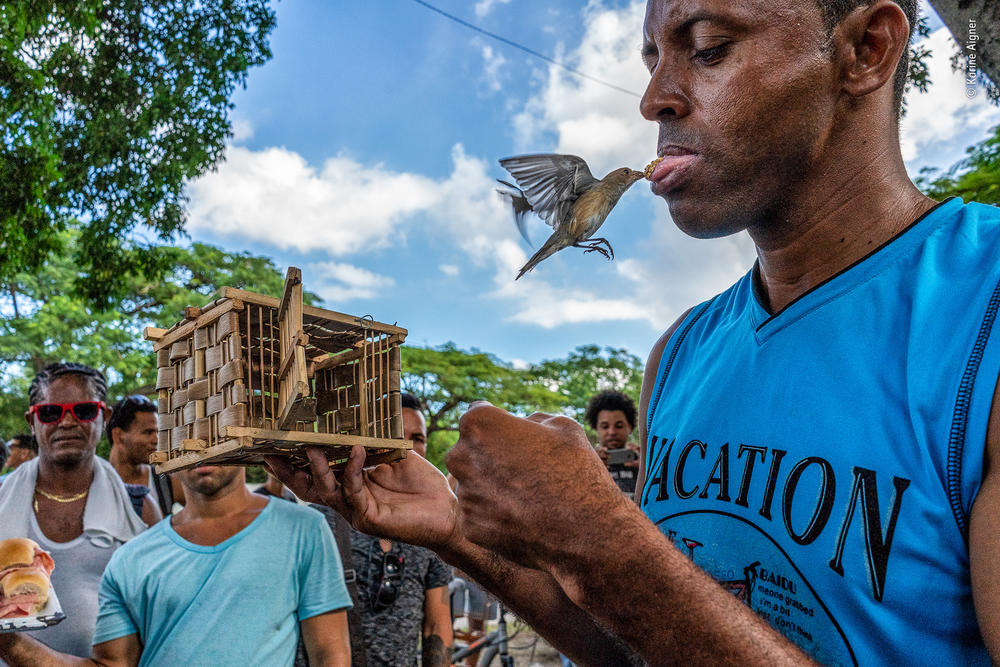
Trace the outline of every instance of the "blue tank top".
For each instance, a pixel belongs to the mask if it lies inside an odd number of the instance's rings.
[[[1000,209],[951,199],[939,205],[885,245],[771,315],[758,303],[751,271],[726,292],[691,310],[665,346],[649,407],[646,480],[640,498],[642,509],[679,549],[788,638],[825,664],[989,665],[974,611],[969,574],[968,519],[982,479],[988,417],[1000,366]]]

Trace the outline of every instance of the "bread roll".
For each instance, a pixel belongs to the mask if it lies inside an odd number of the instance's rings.
[[[32,540],[25,538],[14,538],[0,541],[0,570],[15,567],[26,567],[31,566],[34,560],[36,549],[39,549],[39,545]]]
[[[12,571],[0,580],[0,607],[8,607],[16,604],[27,615],[37,614],[44,608],[48,600],[50,588],[50,582],[46,572],[37,568],[24,568]]]

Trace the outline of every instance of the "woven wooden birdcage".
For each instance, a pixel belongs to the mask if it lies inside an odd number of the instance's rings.
[[[341,468],[354,444],[367,449],[366,466],[401,459],[413,443],[403,439],[400,388],[400,346],[407,333],[406,329],[360,317],[303,305],[300,269],[289,268],[281,300],[233,288],[222,288],[220,298],[206,306],[185,308],[185,320],[168,330],[147,328],[145,333],[157,356],[158,448],[151,458],[158,472],[169,472],[201,465],[252,465],[262,463],[264,454],[288,456],[297,467],[308,465],[304,447],[314,445],[325,448],[332,467]]]

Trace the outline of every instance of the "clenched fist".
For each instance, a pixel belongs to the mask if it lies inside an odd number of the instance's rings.
[[[487,403],[477,403],[472,406],[459,422],[460,438],[447,457],[447,467],[458,481],[459,519],[465,538],[522,565],[542,569],[558,562],[561,554],[588,540],[595,523],[613,514],[612,510],[627,502],[612,480],[578,424],[566,417],[537,414],[527,418],[516,417]]]

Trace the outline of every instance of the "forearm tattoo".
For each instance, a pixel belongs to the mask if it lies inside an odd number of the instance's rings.
[[[440,667],[449,665],[449,658],[447,649],[441,637],[437,635],[431,635],[422,639],[422,667]]]

